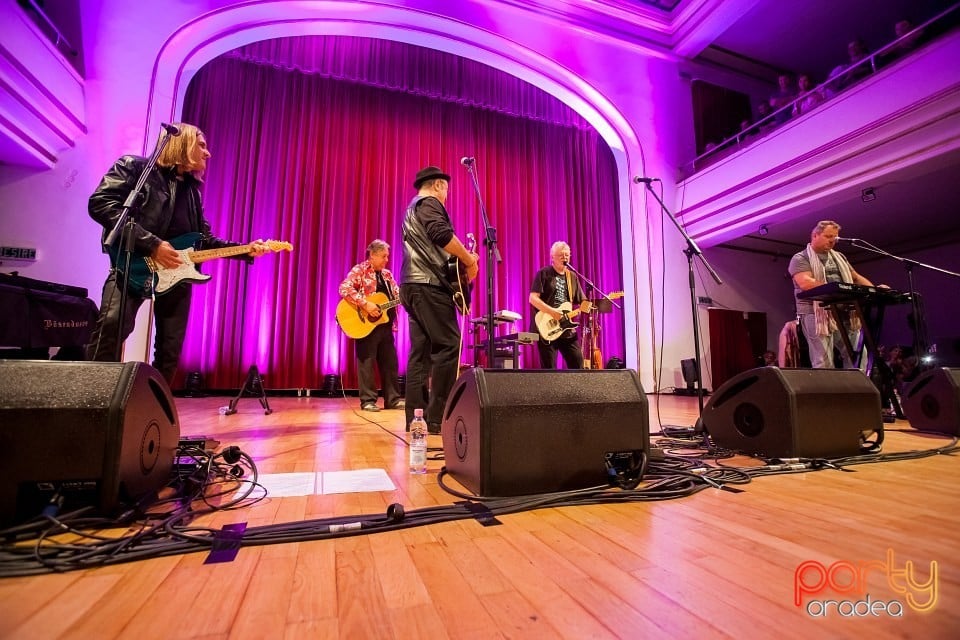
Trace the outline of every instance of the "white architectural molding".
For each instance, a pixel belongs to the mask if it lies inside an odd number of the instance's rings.
[[[53,168],[60,153],[74,145],[76,138],[85,133],[84,81],[50,41],[15,3],[3,1],[0,6],[0,72],[0,161],[39,168]]]

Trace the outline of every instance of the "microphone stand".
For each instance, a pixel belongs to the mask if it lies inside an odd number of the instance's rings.
[[[104,241],[103,246],[107,252],[117,241],[122,234],[122,242],[116,256],[123,254],[123,270],[114,269],[125,275],[121,278],[119,272],[114,284],[120,289],[120,297],[116,345],[114,356],[115,362],[120,362],[123,342],[123,333],[128,302],[128,287],[127,282],[130,276],[131,261],[134,250],[134,244],[133,233],[136,226],[136,222],[131,213],[133,207],[142,190],[148,176],[155,166],[160,155],[167,144],[171,133],[165,129],[164,134],[160,139],[139,177],[134,189],[129,193],[122,207],[120,215],[114,226]],[[121,263],[117,258],[116,263]]]
[[[847,240],[851,245],[901,262],[907,272],[911,311],[913,315],[914,353],[918,359],[918,369],[922,370],[923,356],[927,355],[928,346],[926,342],[925,327],[925,321],[918,293],[915,288],[913,276],[913,269],[918,266],[955,277],[960,278],[960,273],[947,270],[890,253],[873,245],[865,240],[851,238]]]
[[[687,258],[689,278],[690,297],[693,323],[695,364],[697,372],[697,393],[699,414],[696,428],[702,429],[702,415],[704,407],[700,343],[700,329],[696,298],[695,274],[693,266],[693,258],[695,254],[700,260],[716,283],[722,285],[722,280],[703,255],[701,250],[666,206],[662,199],[652,188],[650,182],[645,182],[645,189],[650,192],[659,204],[662,210],[674,224],[687,243],[687,248],[683,251]]]
[[[569,262],[564,262],[565,266],[572,272],[585,282],[592,291],[598,292],[600,296],[619,309],[623,308],[596,286],[596,284],[583,274],[574,268]]]
[[[494,343],[495,331],[495,321],[494,266],[503,260],[497,246],[497,233],[495,228],[491,225],[481,194],[475,168],[475,160],[468,163],[462,162],[470,175],[479,205],[484,229],[484,244],[486,248],[487,311],[486,317],[487,339],[487,368],[493,368],[495,363],[495,347]]]

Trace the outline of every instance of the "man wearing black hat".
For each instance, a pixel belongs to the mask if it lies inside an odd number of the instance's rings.
[[[424,416],[430,433],[439,433],[442,414],[450,391],[456,379],[459,364],[461,335],[457,320],[455,296],[460,288],[449,280],[447,267],[452,257],[458,258],[469,282],[473,282],[478,272],[478,256],[468,251],[456,235],[445,207],[451,177],[433,165],[417,172],[413,186],[418,192],[408,206],[402,226],[403,240],[403,258],[400,299],[408,315],[411,345],[406,372],[406,416],[408,426],[417,408],[424,409]]]

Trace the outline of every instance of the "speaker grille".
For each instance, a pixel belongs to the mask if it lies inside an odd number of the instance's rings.
[[[960,369],[952,368],[936,368],[921,373],[904,394],[903,408],[910,423],[915,429],[940,432],[952,435],[960,435]]]
[[[753,403],[746,402],[736,406],[733,417],[734,425],[738,432],[743,436],[747,438],[754,438],[764,431],[765,425],[764,416],[762,410]]]
[[[769,457],[840,457],[860,454],[863,434],[882,433],[883,426],[879,392],[870,380],[859,370],[813,369],[782,369],[774,367],[761,367],[740,374],[723,383],[705,407],[702,418],[704,426],[718,446],[747,454]]]
[[[448,402],[442,427],[445,459],[448,472],[471,491],[484,496],[509,496],[547,492],[601,485],[607,481],[605,458],[608,453],[637,453],[649,450],[647,401],[635,372],[630,370],[552,371],[481,369],[467,370],[458,380]]]
[[[165,381],[156,370],[142,363],[0,361],[0,466],[4,471],[0,484],[0,521],[13,521],[35,516],[57,491],[67,500],[63,508],[90,506],[105,514],[162,488],[170,479],[173,458],[179,439],[179,424],[172,396]]]

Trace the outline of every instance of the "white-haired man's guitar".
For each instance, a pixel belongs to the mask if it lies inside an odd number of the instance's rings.
[[[578,325],[571,320],[584,311],[580,308],[574,310],[571,303],[568,301],[563,303],[557,308],[562,314],[560,319],[554,319],[547,313],[543,311],[536,312],[535,323],[542,339],[547,342],[551,342],[559,338],[566,331],[574,328]],[[625,295],[623,291],[618,291],[609,293],[606,297],[611,300],[621,298]]]

